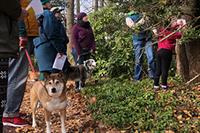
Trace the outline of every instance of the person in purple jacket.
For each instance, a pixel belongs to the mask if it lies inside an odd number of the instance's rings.
[[[77,22],[72,28],[72,53],[76,64],[83,64],[85,60],[90,59],[91,57],[91,53],[94,53],[96,48],[95,40],[92,28],[91,27],[89,20],[88,22],[88,17],[86,13],[82,12],[77,15]],[[76,88],[78,85],[78,83],[76,83]],[[84,86],[84,82],[83,84],[82,88]]]

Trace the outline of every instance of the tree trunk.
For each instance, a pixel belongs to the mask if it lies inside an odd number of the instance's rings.
[[[76,14],[80,13],[80,0],[76,0]]]
[[[104,6],[104,0],[100,0],[100,8],[103,8]]]
[[[94,11],[97,11],[98,9],[98,0],[93,0],[93,7]]]
[[[177,74],[183,77],[184,80],[187,81],[189,80],[189,70],[188,61],[185,49],[185,45],[183,44],[178,44],[176,47],[176,56],[177,70]]]
[[[105,4],[108,5],[112,4],[111,3],[111,1],[109,0],[105,0]]]
[[[67,5],[67,23],[68,35],[70,35],[70,32],[72,27],[74,23],[74,0],[68,0]]]
[[[67,53],[70,54],[71,52],[71,30],[74,23],[74,0],[68,0],[67,3],[67,17],[66,15],[67,21],[67,32],[69,39],[68,49]]]
[[[186,44],[178,45],[176,50],[177,52],[177,71],[186,81],[193,78],[194,77],[199,74],[200,74],[200,56],[199,52],[200,48],[200,39],[193,39]],[[187,16],[186,19],[189,23],[192,19],[196,19],[195,18],[191,18],[191,16],[198,17],[200,14],[200,3],[197,1],[199,0],[193,0],[189,1],[189,4],[185,5],[188,8],[183,8],[183,11],[186,15],[184,16]],[[199,77],[195,79],[194,82],[200,82],[200,77]],[[200,24],[200,21],[198,21],[193,25],[195,26]],[[190,13],[190,18],[189,16],[188,18],[188,13]],[[187,9],[187,11],[184,11],[184,9]]]

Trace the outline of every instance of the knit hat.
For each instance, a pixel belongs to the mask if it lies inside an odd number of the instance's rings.
[[[50,0],[41,0],[42,5],[43,5],[50,2]]]
[[[83,18],[83,17],[87,16],[87,14],[83,12],[82,12],[78,14],[77,17],[78,20],[82,20]]]

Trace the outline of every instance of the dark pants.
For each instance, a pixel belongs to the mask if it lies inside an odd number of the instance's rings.
[[[154,80],[154,84],[155,86],[159,86],[159,81],[161,75],[162,77],[162,85],[167,85],[168,72],[170,68],[170,66],[172,59],[172,51],[170,50],[164,49],[160,49],[157,53],[156,71],[156,72]]]
[[[1,58],[0,59],[0,102],[1,102],[0,106],[1,104],[0,109],[0,132],[3,132],[3,126],[2,121],[3,113],[6,102],[7,91],[8,77],[8,71],[9,59]]]
[[[83,62],[91,58],[91,54],[89,53],[87,54],[83,54],[80,56],[78,61],[77,62],[78,65],[83,64],[85,63]],[[79,88],[79,82],[75,82],[76,88]],[[83,84],[80,86],[84,87],[85,85],[85,83],[81,83]]]

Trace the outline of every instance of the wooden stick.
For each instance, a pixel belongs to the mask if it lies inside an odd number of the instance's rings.
[[[197,75],[186,83],[186,85],[190,85],[189,84],[200,76],[200,74]]]

